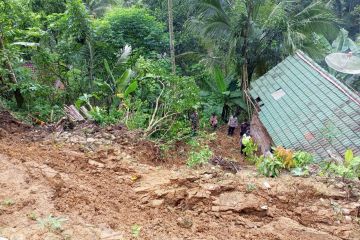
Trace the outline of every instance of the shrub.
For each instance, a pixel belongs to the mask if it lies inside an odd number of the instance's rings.
[[[253,139],[249,136],[244,136],[242,139],[242,144],[246,147],[242,150],[245,155],[249,161],[254,162],[255,158],[255,154],[258,149],[258,147],[256,143],[254,143]]]
[[[154,51],[160,51],[164,50],[164,43],[166,40],[164,33],[165,27],[161,22],[157,21],[155,17],[149,14],[149,13],[146,9],[136,8],[116,8],[106,13],[104,18],[96,22],[98,36],[100,41],[108,43],[116,48],[122,48],[126,43],[135,48],[142,48],[145,52]],[[101,29],[105,27],[105,30]]]
[[[275,157],[266,157],[259,163],[258,164],[258,171],[265,176],[270,177],[275,177],[279,176],[281,169],[284,166],[282,161]]]
[[[354,157],[352,150],[348,149],[345,153],[345,160],[343,164],[329,163],[325,165],[324,170],[326,172],[327,172],[340,176],[344,179],[345,178],[353,179],[354,178],[359,178],[360,180],[360,156],[358,156]]]
[[[208,146],[205,147],[198,151],[191,151],[189,155],[189,157],[187,161],[187,166],[192,168],[207,162],[213,154],[211,150],[210,150]]]
[[[290,149],[286,149],[280,146],[276,147],[274,152],[274,156],[283,163],[284,167],[285,167],[289,169],[294,167],[295,166],[295,162],[293,158],[293,153]]]
[[[293,158],[296,167],[303,167],[312,163],[314,159],[312,155],[312,154],[309,153],[304,151],[298,151],[293,154]]]

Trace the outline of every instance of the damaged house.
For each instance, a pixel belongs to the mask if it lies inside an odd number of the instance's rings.
[[[331,156],[343,156],[346,149],[352,149],[355,155],[360,155],[360,98],[357,92],[351,90],[327,72],[302,52],[298,51],[294,55],[287,58],[263,76],[251,84],[250,94],[256,109],[252,123],[252,127],[263,130],[254,136],[263,151],[269,148],[269,144],[297,150],[304,150],[313,153],[316,159],[325,159]],[[269,141],[260,140],[266,136]]]

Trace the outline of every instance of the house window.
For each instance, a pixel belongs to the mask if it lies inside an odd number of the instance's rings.
[[[282,98],[282,97],[286,95],[287,94],[283,91],[284,90],[280,88],[271,94],[273,98],[277,101]]]
[[[256,103],[258,107],[262,107],[264,105],[260,97],[257,97],[255,100]]]

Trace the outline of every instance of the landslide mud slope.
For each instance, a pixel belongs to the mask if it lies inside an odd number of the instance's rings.
[[[34,141],[34,132],[13,134],[9,133],[0,136],[0,236],[9,239],[130,239],[298,239],[306,240],[360,239],[359,212],[359,194],[358,185],[353,185],[351,191],[343,182],[321,178],[295,178],[284,174],[275,180],[258,176],[251,167],[245,167],[237,174],[229,173],[210,165],[194,171],[184,167],[157,166],[157,150],[125,131],[115,132],[108,128],[107,132],[100,130],[85,137],[68,132],[56,135],[47,135],[39,140]],[[61,217],[59,229],[48,220],[50,215],[54,217]]]

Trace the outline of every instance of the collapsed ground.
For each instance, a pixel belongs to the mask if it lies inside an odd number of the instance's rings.
[[[74,129],[61,132],[51,132],[45,129],[36,130],[16,121],[7,111],[0,112],[0,236],[9,239],[170,239],[324,239],[360,239],[359,216],[360,218],[359,182],[343,182],[338,179],[330,179],[318,177],[304,178],[295,178],[285,173],[278,178],[271,179],[258,176],[253,167],[245,164],[237,150],[237,139],[227,138],[222,130],[217,133],[218,137],[211,144],[214,153],[238,161],[242,166],[240,172],[233,174],[211,164],[195,170],[187,168],[184,163],[186,149],[181,144],[167,156],[162,156],[162,152],[152,143],[141,139],[138,133],[128,131],[120,127],[99,128],[86,124],[79,125]]]

